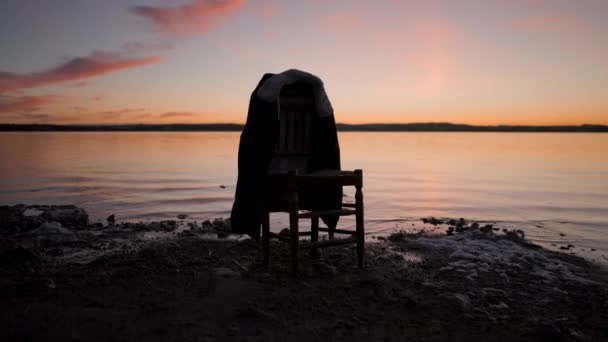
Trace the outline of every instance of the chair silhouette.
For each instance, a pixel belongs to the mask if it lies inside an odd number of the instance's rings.
[[[312,257],[318,257],[318,248],[352,243],[356,243],[358,266],[363,267],[364,241],[363,200],[363,177],[362,170],[347,171],[335,170],[311,170],[309,161],[311,157],[309,151],[312,121],[316,114],[313,95],[304,86],[296,84],[284,87],[277,102],[278,107],[277,136],[268,172],[262,210],[262,237],[264,265],[268,266],[270,251],[269,238],[276,238],[290,243],[291,265],[292,272],[297,273],[298,265],[298,251],[300,247],[300,236],[310,236],[310,242],[301,244],[310,248]],[[331,210],[315,210],[314,202],[321,199],[323,187],[355,186],[355,203],[340,203],[339,207]],[[270,232],[269,216],[271,212],[289,212],[289,236]],[[355,215],[355,230],[336,229],[338,216]],[[311,230],[300,232],[299,227],[299,220],[311,218]],[[327,232],[329,239],[319,241],[319,232]],[[335,233],[351,235],[347,238],[335,239]],[[327,228],[318,226],[320,217],[326,222]]]

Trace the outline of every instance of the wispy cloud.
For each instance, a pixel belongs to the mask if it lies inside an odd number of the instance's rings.
[[[79,80],[108,74],[119,70],[143,66],[159,62],[161,58],[157,56],[141,57],[126,57],[118,53],[100,51],[96,51],[87,56],[74,58],[46,71],[26,74],[13,73],[0,71],[0,93],[10,91],[39,87],[62,82]]]
[[[220,25],[224,18],[244,6],[245,0],[192,0],[189,2],[179,6],[136,6],[131,8],[132,13],[147,20],[162,34],[179,36],[205,33]]]
[[[57,96],[51,95],[43,95],[41,96],[0,96],[0,113],[32,112],[38,110],[42,106],[56,101]]]

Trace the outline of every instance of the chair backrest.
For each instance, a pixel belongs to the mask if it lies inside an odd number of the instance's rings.
[[[285,86],[277,102],[278,108],[278,132],[271,161],[269,168],[269,173],[285,173],[291,171],[296,171],[301,174],[308,173],[309,143],[312,117],[315,113],[314,99],[310,91],[305,86],[299,85],[294,85],[290,86]]]

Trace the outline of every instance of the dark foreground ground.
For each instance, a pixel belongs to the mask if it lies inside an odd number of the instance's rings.
[[[491,228],[459,223],[451,235],[394,234],[390,238],[368,243],[365,269],[356,268],[354,248],[347,246],[323,250],[319,260],[311,260],[303,250],[299,277],[289,275],[286,246],[278,242],[272,244],[272,263],[269,270],[262,269],[260,248],[255,241],[222,239],[221,222],[121,224],[111,226],[89,225],[74,212],[64,217],[47,213],[48,206],[19,218],[28,207],[3,207],[1,211],[0,286],[0,341],[44,341],[220,341],[225,340],[250,341],[326,341],[333,340],[378,341],[608,341],[608,284],[605,272],[577,257],[547,251],[530,244],[517,232],[498,232]],[[140,237],[156,233],[161,237],[154,241]],[[47,225],[51,218],[59,224]]]

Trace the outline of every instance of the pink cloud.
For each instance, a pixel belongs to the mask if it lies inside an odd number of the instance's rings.
[[[0,113],[32,112],[38,110],[42,106],[54,102],[57,98],[57,96],[49,95],[44,95],[40,96],[22,96],[16,97],[0,96]]]
[[[221,19],[244,6],[245,0],[227,0],[223,1],[213,0],[192,0],[186,4],[172,7],[166,6],[138,6],[130,8],[132,13],[145,19],[152,23],[161,33],[169,35],[192,35],[205,33],[216,27],[221,23]]]
[[[5,72],[0,71],[0,93],[4,92],[37,87],[68,81],[74,81],[103,75],[124,69],[142,66],[156,63],[160,61],[160,57],[155,56],[138,58],[124,57],[119,54],[100,51],[96,51],[89,55],[84,57],[77,57],[46,71],[36,73],[24,74]]]

